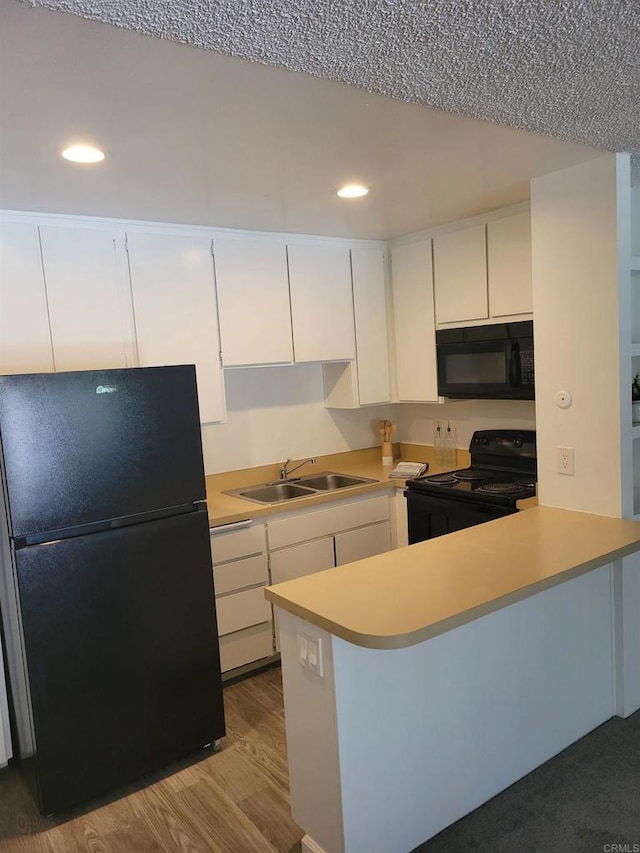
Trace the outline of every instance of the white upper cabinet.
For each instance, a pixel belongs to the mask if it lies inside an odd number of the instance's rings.
[[[346,244],[320,241],[300,241],[288,242],[288,259],[295,362],[343,361],[355,358],[355,337],[349,249]]]
[[[140,366],[157,366],[171,364],[195,364],[196,369],[201,421],[205,423],[221,421],[225,415],[223,376],[220,362],[218,322],[211,244],[209,237],[160,233],[129,232],[127,241],[139,362]]]
[[[354,247],[351,252],[353,296],[356,338],[356,360],[346,363],[330,363],[324,365],[324,374],[326,406],[338,408],[349,408],[391,402],[388,337],[385,262],[385,253],[382,247]]]
[[[397,393],[399,401],[414,402],[434,402],[438,400],[437,381],[431,240],[398,246],[392,249],[391,268],[395,341],[395,360]]]
[[[481,224],[433,237],[435,305],[436,320],[438,324],[470,321],[488,318],[486,240],[485,225]]]
[[[351,252],[356,341],[356,359],[360,405],[388,402],[390,397],[389,355],[388,344],[385,267],[385,256],[382,248],[354,248]]]
[[[220,329],[223,367],[265,364],[284,364],[293,362],[293,350],[286,242],[280,238],[242,237],[214,237],[214,258],[220,320]]]
[[[130,366],[130,332],[125,275],[117,248],[118,234],[115,230],[46,225],[40,227],[40,237],[55,367],[56,371],[117,368]]]
[[[489,221],[487,225],[487,249],[489,300],[489,315],[496,318],[532,312],[531,235],[531,221],[529,212],[524,212],[519,214]]]
[[[53,370],[53,358],[38,229],[34,223],[3,221],[0,227],[0,373],[10,374],[36,372],[49,372]]]
[[[434,252],[434,281],[436,320],[437,326],[456,326],[502,322],[505,318],[524,319],[532,315],[531,252],[531,224],[529,211],[509,212],[506,216],[494,217],[473,226],[438,235],[433,238]]]

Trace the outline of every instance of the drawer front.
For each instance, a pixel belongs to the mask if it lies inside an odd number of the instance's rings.
[[[263,622],[271,620],[271,608],[264,595],[264,588],[263,586],[217,598],[216,605],[219,637]]]
[[[358,560],[364,559],[391,550],[391,535],[389,522],[380,523],[340,533],[335,538],[336,562],[338,566]]]
[[[275,584],[290,580],[334,567],[334,542],[333,537],[317,540],[294,546],[272,553],[270,558],[272,583]]]
[[[247,587],[268,583],[268,560],[266,554],[259,554],[255,556],[233,561],[219,565],[214,565],[214,584],[216,596]]]
[[[389,519],[389,496],[385,494],[377,497],[341,503],[326,508],[268,522],[269,545],[271,549],[278,548],[316,538],[329,535],[348,529]]]
[[[214,564],[234,559],[264,552],[266,549],[265,524],[257,524],[249,527],[226,531],[224,527],[212,528],[210,533],[212,556]]]
[[[272,624],[270,621],[220,637],[220,652],[222,673],[238,667],[273,655]]]

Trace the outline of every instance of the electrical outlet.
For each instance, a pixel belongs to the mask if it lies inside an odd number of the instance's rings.
[[[557,467],[558,473],[573,476],[574,474],[574,449],[565,447],[557,447]]]

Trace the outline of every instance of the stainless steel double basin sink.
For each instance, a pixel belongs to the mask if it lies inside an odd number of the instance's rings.
[[[262,504],[269,504],[280,503],[324,493],[348,488],[378,481],[374,479],[354,476],[331,472],[322,473],[289,480],[284,480],[225,491],[225,494]]]

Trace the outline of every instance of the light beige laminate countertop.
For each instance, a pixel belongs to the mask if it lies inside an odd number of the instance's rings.
[[[299,473],[304,476],[329,471],[374,479],[376,482],[329,492],[316,494],[309,497],[273,504],[260,504],[225,494],[226,490],[269,482],[278,479],[278,466],[274,465],[206,476],[208,516],[211,527],[297,510],[301,511],[314,506],[391,489],[404,488],[405,480],[389,479],[389,474],[398,462],[406,460],[429,461],[431,454],[431,448],[408,445],[408,455],[395,460],[393,466],[382,466],[379,447],[319,457],[316,465],[303,468]],[[459,449],[456,468],[465,467],[469,464],[469,453]],[[527,509],[538,503],[536,497],[517,502],[519,509]],[[452,468],[439,466],[430,461],[429,474],[444,473]]]
[[[557,508],[539,506],[457,532],[267,588],[264,593],[270,602],[356,645],[378,649],[400,648],[413,645],[563,582],[640,549],[640,523]]]

